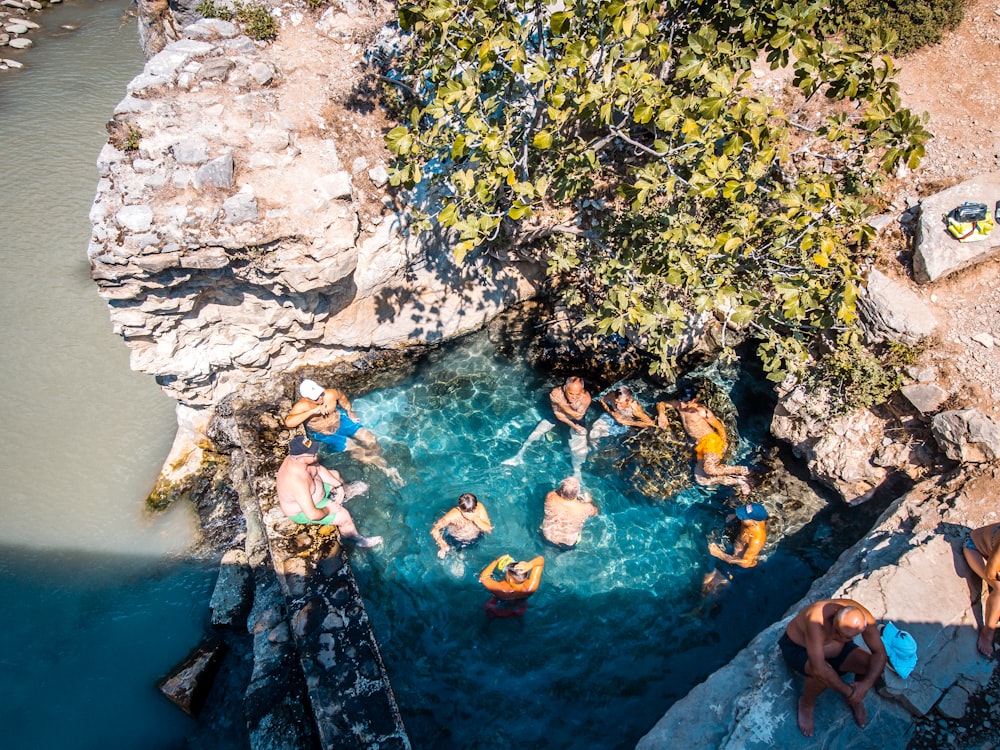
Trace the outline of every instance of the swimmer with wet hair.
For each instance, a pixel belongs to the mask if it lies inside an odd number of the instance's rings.
[[[571,549],[579,542],[586,519],[598,515],[598,509],[586,492],[582,491],[580,482],[574,475],[562,480],[558,488],[549,492],[546,496],[544,504],[544,514],[541,528],[541,532],[546,541],[562,549]]]
[[[600,399],[600,403],[605,410],[618,424],[628,427],[656,427],[657,423],[646,413],[641,405],[635,398],[632,390],[626,386],[621,386],[615,390],[606,394]]]
[[[479,503],[477,497],[471,493],[464,493],[459,497],[457,506],[448,511],[432,526],[430,533],[438,546],[438,557],[444,559],[452,547],[443,536],[446,532],[451,540],[459,547],[467,546],[479,539],[482,534],[492,533],[492,525],[485,507]]]

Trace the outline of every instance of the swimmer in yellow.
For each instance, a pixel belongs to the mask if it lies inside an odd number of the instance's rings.
[[[739,494],[749,495],[750,489],[747,477],[749,470],[743,466],[731,466],[723,463],[723,456],[727,447],[727,438],[724,425],[709,409],[697,402],[696,397],[674,399],[657,403],[657,425],[661,428],[666,428],[668,424],[666,412],[667,408],[673,408],[678,412],[683,426],[687,434],[696,441],[695,448],[696,461],[695,480],[700,485],[707,486],[720,484],[734,487]]]

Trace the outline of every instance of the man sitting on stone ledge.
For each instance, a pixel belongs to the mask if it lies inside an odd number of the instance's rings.
[[[282,512],[294,522],[305,524],[336,525],[344,539],[350,540],[360,547],[374,547],[382,542],[382,536],[364,537],[358,531],[351,516],[342,505],[348,500],[347,488],[339,473],[319,464],[317,454],[319,446],[316,442],[302,436],[297,436],[290,442],[289,453],[278,470],[276,481],[276,494]]]
[[[983,613],[983,625],[978,636],[977,647],[982,654],[990,658],[995,654],[994,640],[997,628],[1000,624],[1000,523],[994,523],[971,531],[963,549],[965,559],[977,578],[976,582],[980,589],[984,580],[987,585],[988,592]],[[978,593],[974,606],[979,606]]]
[[[389,466],[382,454],[382,450],[372,432],[361,425],[346,394],[334,388],[324,388],[313,380],[305,379],[299,386],[300,397],[283,421],[288,430],[304,425],[308,438],[324,444],[338,452],[348,452],[360,462],[375,466],[385,473],[396,486],[402,486],[403,482],[397,469]]]
[[[852,710],[856,723],[863,728],[869,719],[862,701],[883,671],[887,661],[887,655],[875,619],[867,609],[851,599],[833,599],[816,602],[805,607],[788,624],[779,642],[781,652],[790,670],[806,677],[798,705],[798,725],[803,735],[811,738],[814,733],[814,710],[817,698],[826,688],[832,688],[843,696]],[[860,634],[870,651],[852,642]],[[841,678],[848,673],[855,674],[855,681],[848,683]]]
[[[696,467],[695,472],[695,482],[702,486],[723,485],[734,487],[738,494],[746,496],[751,492],[747,476],[749,472],[748,467],[727,465],[723,461],[728,442],[725,426],[708,408],[698,403],[696,395],[686,394],[677,399],[657,402],[657,426],[665,430],[668,426],[667,408],[672,408],[677,411],[685,431],[695,442]]]

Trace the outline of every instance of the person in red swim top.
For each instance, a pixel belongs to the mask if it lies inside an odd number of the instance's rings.
[[[506,554],[497,558],[487,565],[480,574],[479,581],[493,596],[483,607],[489,615],[495,617],[521,616],[526,609],[527,600],[539,587],[545,563],[543,556],[538,556],[528,562],[515,562],[511,556]],[[495,571],[501,571],[505,574],[502,580],[494,579]]]

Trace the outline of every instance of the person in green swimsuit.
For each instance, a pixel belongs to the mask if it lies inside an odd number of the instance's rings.
[[[345,484],[339,473],[320,464],[317,457],[319,443],[303,436],[296,436],[289,444],[289,453],[278,470],[276,481],[276,493],[280,508],[288,518],[298,523],[309,524],[336,525],[344,539],[350,540],[360,547],[374,547],[382,542],[381,536],[365,537],[359,533],[351,516],[343,506],[347,498]]]

